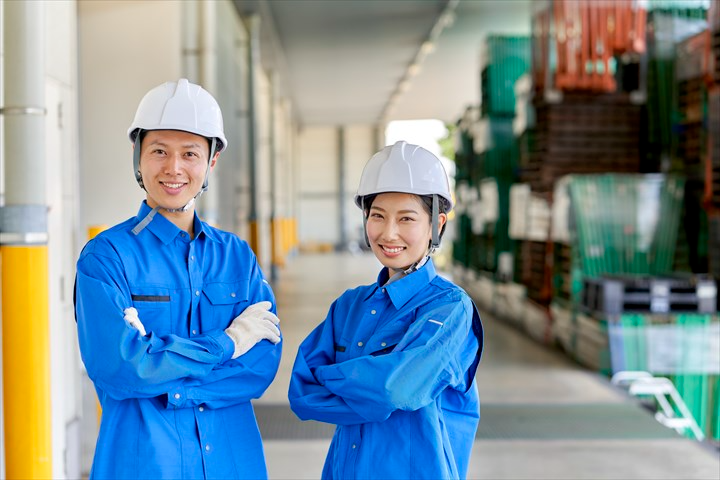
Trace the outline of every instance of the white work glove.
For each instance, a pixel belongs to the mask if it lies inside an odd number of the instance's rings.
[[[267,301],[262,301],[246,308],[240,315],[235,318],[225,332],[234,342],[235,348],[232,359],[234,359],[242,355],[252,348],[255,344],[264,339],[276,344],[280,341],[279,318],[269,310],[272,306],[271,302]]]
[[[142,323],[139,318],[137,310],[133,307],[129,307],[124,310],[124,320],[132,327],[138,330],[143,337],[146,336],[146,331]]]

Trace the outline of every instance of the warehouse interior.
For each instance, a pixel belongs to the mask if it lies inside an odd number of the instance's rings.
[[[271,479],[318,478],[334,426],[297,420],[287,406],[287,384],[298,344],[325,316],[332,301],[346,289],[374,282],[381,265],[363,247],[363,219],[353,201],[364,163],[380,148],[402,138],[422,143],[442,158],[452,177],[456,204],[435,265],[472,296],[486,325],[485,354],[477,375],[482,416],[467,478],[720,479],[720,173],[720,2],[711,0],[56,0],[0,2],[0,247],[2,308],[2,441],[0,475],[4,478],[85,478],[89,473],[101,412],[79,354],[73,302],[74,265],[87,239],[134,214],[144,197],[132,174],[132,150],[126,134],[140,97],[153,86],[185,77],[204,86],[221,104],[228,145],[197,208],[203,219],[248,241],[275,292],[285,345],[277,379],[255,404]]]

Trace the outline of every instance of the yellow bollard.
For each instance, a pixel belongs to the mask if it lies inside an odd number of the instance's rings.
[[[50,378],[48,254],[46,245],[20,246],[3,245],[0,249],[2,261],[2,341],[6,471],[6,479],[35,479],[52,477]]]
[[[251,248],[254,252],[257,258],[261,258],[260,252],[259,223],[254,220],[249,220],[249,237],[248,242]]]

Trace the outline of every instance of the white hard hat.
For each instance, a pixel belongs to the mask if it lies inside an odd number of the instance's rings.
[[[135,117],[128,131],[129,139],[134,142],[140,130],[177,130],[189,132],[211,139],[216,138],[218,153],[228,146],[223,130],[223,120],[220,108],[214,97],[200,86],[189,82],[187,79],[181,79],[176,82],[167,82],[152,89],[142,98],[136,112]]]
[[[447,174],[439,158],[429,151],[419,146],[402,141],[398,141],[393,146],[387,146],[373,156],[364,167],[355,199],[355,203],[362,209],[362,198],[368,195],[372,195],[388,192],[397,192],[421,195],[437,195],[444,198],[449,206],[448,213],[452,208],[453,203]]]

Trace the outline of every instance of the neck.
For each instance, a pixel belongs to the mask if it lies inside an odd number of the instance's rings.
[[[191,239],[194,238],[194,207],[184,212],[169,212],[161,207],[157,212],[160,214],[180,229],[188,233]]]

